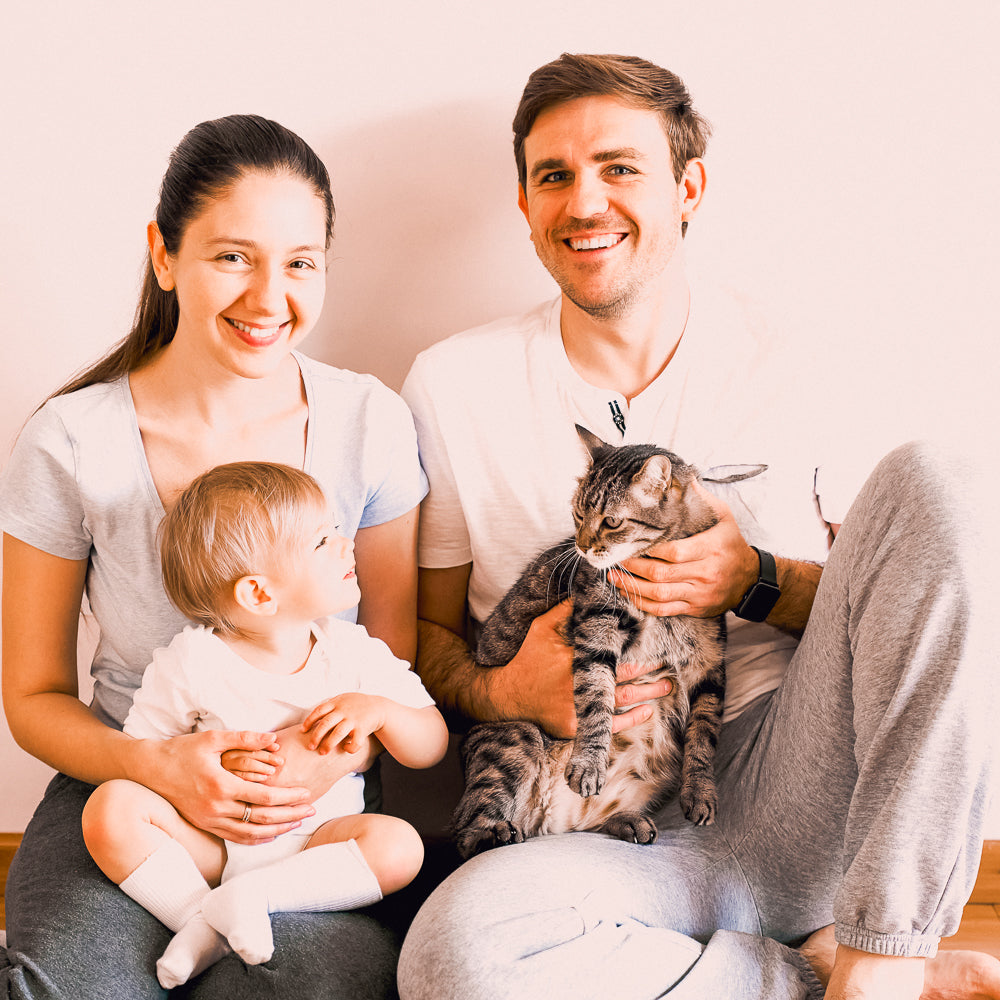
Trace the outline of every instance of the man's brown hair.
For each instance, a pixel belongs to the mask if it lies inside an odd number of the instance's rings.
[[[659,113],[669,143],[675,179],[680,183],[688,160],[703,157],[712,126],[693,108],[688,89],[677,75],[644,59],[632,56],[564,53],[557,59],[535,70],[528,79],[513,121],[514,151],[520,186],[526,187],[527,173],[524,143],[539,114],[552,106],[585,96],[613,96],[630,106]]]

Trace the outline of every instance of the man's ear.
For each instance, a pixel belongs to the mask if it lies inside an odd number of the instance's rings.
[[[517,202],[520,210],[528,222],[530,228],[530,220],[528,208],[527,197],[523,186],[519,182],[518,187],[518,197]]]
[[[266,577],[259,575],[248,575],[239,579],[234,586],[233,596],[237,605],[250,613],[263,616],[272,616],[278,611],[278,601],[271,581]]]
[[[165,291],[169,291],[176,287],[171,268],[171,261],[158,226],[154,220],[147,224],[147,240],[150,251],[152,266],[159,286]]]
[[[681,210],[682,221],[687,222],[693,218],[703,198],[707,180],[704,162],[699,158],[692,158],[687,162],[680,186],[682,199]]]

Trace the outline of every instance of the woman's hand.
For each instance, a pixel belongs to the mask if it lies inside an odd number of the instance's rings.
[[[619,569],[610,570],[610,578],[638,609],[657,616],[688,615],[698,617],[714,617],[734,607],[758,577],[759,558],[744,539],[728,505],[712,495],[698,482],[693,486],[715,511],[719,519],[713,527],[687,538],[658,543],[643,555],[624,561]]]
[[[174,805],[193,825],[224,839],[245,844],[265,842],[299,826],[302,820],[314,814],[309,788],[303,786],[272,786],[257,780],[245,780],[223,767],[222,758],[230,750],[229,759],[235,754],[252,755],[262,750],[271,753],[276,741],[275,734],[228,731],[208,731],[179,736],[166,740],[138,740],[134,779],[150,786]]]
[[[534,721],[553,737],[568,739],[575,735],[577,723],[573,692],[572,649],[563,641],[562,630],[570,614],[570,602],[562,602],[535,620],[515,657],[503,668],[487,668],[493,673],[494,696],[506,718],[519,718]],[[648,665],[622,663],[618,666],[615,699],[615,709],[627,709],[613,719],[613,732],[619,732],[645,721],[652,715],[650,704],[635,704],[667,695],[673,687],[667,679],[648,684],[629,683],[655,667]]]

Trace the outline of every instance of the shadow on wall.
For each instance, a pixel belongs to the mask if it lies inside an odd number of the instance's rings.
[[[312,356],[339,366],[374,374],[397,390],[417,352],[447,335],[527,308],[558,291],[534,256],[525,222],[516,205],[516,174],[512,151],[510,123],[514,110],[491,101],[453,103],[382,120],[333,135],[317,148],[330,170],[337,214],[325,312],[305,348]]]

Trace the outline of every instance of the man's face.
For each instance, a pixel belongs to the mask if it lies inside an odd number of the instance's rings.
[[[693,214],[701,193],[701,164],[693,160],[697,192],[692,192],[692,177],[676,182],[667,138],[657,113],[630,107],[610,96],[587,96],[554,106],[540,113],[525,141],[526,185],[519,193],[519,205],[528,221],[537,255],[571,302],[597,318],[616,318],[627,314],[633,304],[654,293],[669,266],[680,266],[681,221]]]

